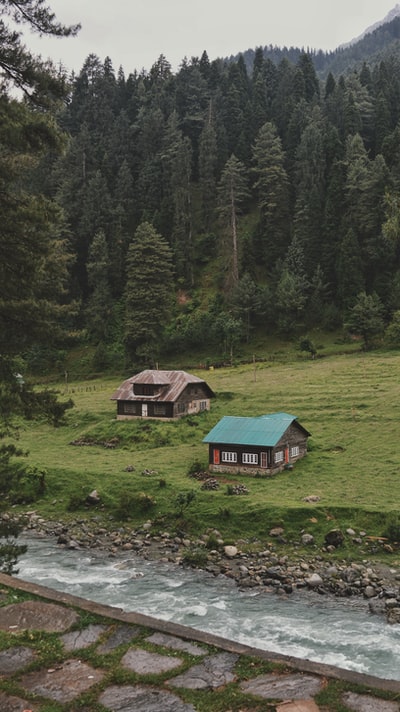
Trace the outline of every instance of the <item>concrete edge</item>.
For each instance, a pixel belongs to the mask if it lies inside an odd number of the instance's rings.
[[[366,687],[384,691],[400,693],[400,681],[384,679],[329,665],[252,647],[203,631],[179,624],[134,612],[127,612],[122,609],[99,603],[65,593],[0,573],[0,584],[14,589],[32,594],[41,598],[73,607],[104,617],[127,623],[148,627],[160,632],[171,634],[191,641],[208,644],[220,648],[225,651],[258,658],[273,663],[284,664],[293,669]]]

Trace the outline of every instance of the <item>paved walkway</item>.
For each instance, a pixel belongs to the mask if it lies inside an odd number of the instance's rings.
[[[275,710],[279,712],[313,712],[346,709],[356,712],[400,712],[400,682],[385,681],[332,667],[253,649],[192,629],[72,597],[0,574],[0,712],[46,712],[50,709],[59,712],[172,712],[260,712]]]

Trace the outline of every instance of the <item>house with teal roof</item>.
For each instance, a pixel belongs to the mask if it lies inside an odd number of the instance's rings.
[[[311,434],[299,423],[296,416],[280,412],[253,417],[224,416],[202,440],[209,445],[209,469],[213,472],[246,473],[252,475],[258,474],[267,476],[291,467],[295,462],[307,454],[307,441]]]

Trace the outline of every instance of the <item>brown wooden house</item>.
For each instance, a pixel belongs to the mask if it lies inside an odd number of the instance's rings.
[[[173,419],[210,409],[210,399],[216,396],[204,380],[183,371],[145,370],[123,382],[119,388],[112,394],[111,400],[117,400],[117,419],[152,418]]]
[[[270,475],[289,467],[307,453],[307,441],[310,434],[306,429],[297,422],[296,416],[284,413],[274,413],[257,417],[244,417],[224,416],[202,441],[209,444],[209,469],[214,472],[245,473],[253,475]]]

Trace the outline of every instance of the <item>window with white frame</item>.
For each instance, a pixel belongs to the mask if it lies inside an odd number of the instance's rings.
[[[274,462],[277,463],[283,462],[284,456],[284,455],[283,451],[279,451],[275,453],[274,458]]]
[[[235,452],[222,451],[221,456],[222,461],[225,462],[232,462],[236,463],[237,461],[237,453]]]
[[[204,401],[199,401],[199,410],[202,411],[206,410],[207,408],[207,401],[203,400]]]
[[[245,464],[257,465],[258,463],[258,454],[254,453],[243,453],[242,456],[242,463]]]
[[[300,451],[299,446],[292,446],[290,450],[290,456],[293,457],[298,457],[300,453]]]

